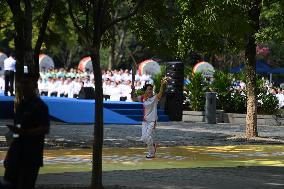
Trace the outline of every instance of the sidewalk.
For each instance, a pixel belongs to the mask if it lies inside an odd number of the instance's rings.
[[[121,171],[103,172],[103,183],[106,189],[119,188],[140,189],[144,188],[161,189],[201,189],[205,188],[216,189],[284,189],[284,171],[283,167],[238,167],[234,168],[206,168],[184,169],[174,169],[152,170],[126,171]],[[87,188],[91,181],[91,172],[85,173],[52,174],[40,175],[38,179],[38,188],[51,188],[55,189],[62,188]]]

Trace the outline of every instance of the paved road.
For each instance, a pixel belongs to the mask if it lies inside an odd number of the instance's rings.
[[[284,188],[284,167],[237,167],[235,168],[206,168],[184,169],[147,170],[131,171],[118,171],[104,172],[104,185],[108,188],[136,188],[140,187],[149,188],[169,188],[173,189],[194,188],[265,188]],[[261,137],[250,140],[244,140],[245,125],[217,124],[213,124],[182,122],[169,122],[167,123],[158,123],[157,135],[156,140],[159,141],[160,146],[214,146],[229,145],[252,144],[284,144],[284,126],[259,126],[258,130]],[[53,122],[50,134],[47,138],[47,148],[77,148],[79,147],[90,148],[92,144],[92,139],[93,129],[92,125],[69,125]],[[105,125],[104,132],[104,147],[120,147],[124,148],[133,147],[145,147],[139,140],[140,134],[140,125]],[[69,188],[72,186],[85,187],[89,184],[91,176],[87,171],[83,173],[45,174],[39,176],[38,183],[38,187],[43,188],[57,188],[54,186],[66,186]],[[0,123],[0,138],[7,130],[4,125],[10,120],[2,121]]]
[[[206,168],[184,169],[174,169],[152,170],[128,171],[121,171],[103,172],[103,181],[104,185],[107,189],[114,188],[131,188],[136,189],[140,188],[163,189],[235,189],[284,189],[284,172],[283,167],[239,167],[235,168]],[[90,183],[91,177],[91,173],[68,173],[64,174],[40,175],[38,182],[38,187],[46,186],[48,182],[50,188],[58,187],[58,183],[61,183],[61,186],[69,186],[83,188]]]
[[[258,126],[259,136],[264,137],[263,139],[251,140],[248,141],[243,138],[245,130],[245,125],[217,124],[194,123],[188,122],[167,122],[165,123],[158,123],[158,127],[156,133],[156,140],[159,142],[160,146],[209,146],[230,145],[247,144],[280,143],[276,140],[284,140],[284,126]],[[92,147],[93,131],[93,125],[70,125],[54,122],[52,124],[50,133],[47,137],[47,147],[88,147]],[[140,125],[104,125],[104,147],[131,147],[144,146],[139,140],[140,138]],[[0,121],[0,137],[4,135],[7,131],[5,124],[9,123],[9,119],[4,121]],[[235,136],[237,138],[230,138]],[[274,141],[268,139],[275,139]]]

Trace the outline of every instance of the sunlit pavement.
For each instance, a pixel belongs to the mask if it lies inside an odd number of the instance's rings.
[[[103,152],[103,171],[124,170],[155,169],[178,168],[214,167],[226,167],[249,166],[284,166],[284,145],[243,145],[239,146],[193,146],[171,147],[159,147],[155,159],[145,159],[145,148],[106,148]],[[44,161],[45,166],[41,169],[41,173],[51,173],[74,172],[82,172],[91,170],[92,154],[92,150],[72,149],[74,150],[67,149],[69,150],[45,150]],[[3,161],[6,151],[0,151],[0,163],[3,164]],[[1,175],[3,175],[3,165],[0,168]]]
[[[183,189],[207,189],[211,188],[222,189],[284,189],[284,183],[284,126],[258,126],[258,132],[261,137],[248,140],[242,137],[245,132],[245,125],[192,123],[188,122],[171,122],[167,123],[159,123],[156,138],[160,145],[155,159],[145,159],[146,152],[145,145],[140,141],[141,125],[108,125],[104,128],[103,179],[104,186],[115,186],[113,188],[127,189],[132,188],[142,188]],[[92,153],[90,149],[93,143],[93,125],[78,125],[52,124],[50,133],[47,137],[45,152],[44,166],[41,171],[37,181],[37,186],[41,186],[45,189],[63,185],[69,188],[76,186],[88,187],[91,181]],[[0,122],[0,141],[5,139],[4,135],[7,131],[6,122]],[[0,164],[3,162],[6,147],[2,146],[0,153]],[[4,168],[0,165],[0,181],[3,174]]]

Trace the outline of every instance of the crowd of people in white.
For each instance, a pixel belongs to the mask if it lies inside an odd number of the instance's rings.
[[[94,74],[90,72],[89,73],[78,70],[72,68],[68,71],[62,68],[58,69],[54,69],[40,72],[40,77],[38,83],[39,94],[43,96],[67,97],[70,98],[78,98],[79,93],[82,87],[93,87],[95,90],[95,85]],[[114,101],[118,101],[122,100],[127,101],[131,101],[131,92],[132,76],[131,72],[127,69],[123,70],[123,69],[118,70],[114,69],[115,70],[102,70],[103,90],[103,94],[106,100]],[[135,89],[141,89],[145,83],[152,83],[153,81],[149,74],[145,74],[139,75],[138,72],[135,76],[135,80],[134,83]],[[4,90],[4,86],[5,84],[4,79],[1,75],[0,80],[0,90]]]
[[[95,90],[95,85],[94,74],[91,72],[84,72],[80,70],[72,68],[68,71],[63,68],[58,69],[54,69],[40,72],[40,77],[38,83],[39,94],[43,96],[51,96],[60,97],[77,98],[82,87],[93,87]],[[127,101],[131,101],[131,92],[132,76],[131,72],[127,69],[124,70],[122,69],[119,70],[116,69],[112,70],[102,70],[103,89],[103,93],[105,100],[116,101],[124,100]],[[267,93],[271,93],[275,95],[279,102],[279,108],[284,108],[284,89],[271,86],[267,83]],[[152,75],[146,74],[139,75],[137,72],[135,76],[134,86],[136,90],[142,88],[145,83],[153,83],[151,76]],[[241,92],[245,87],[245,83],[241,82],[235,82],[233,86]],[[0,75],[0,94],[4,92],[5,83],[3,75]]]
[[[264,79],[266,78],[262,78],[262,79],[264,82],[264,86],[266,90],[266,94],[272,94],[276,96],[278,100],[278,107],[283,109],[284,107],[284,89],[279,87],[278,88],[274,86],[267,80]],[[246,84],[242,81],[234,81],[232,87],[234,92],[236,92],[242,95],[245,95],[245,93],[244,91],[246,87]],[[263,102],[258,102],[261,103]]]
[[[284,89],[279,88],[275,88],[273,87],[270,92],[276,96],[278,100],[278,107],[282,109],[284,109]]]

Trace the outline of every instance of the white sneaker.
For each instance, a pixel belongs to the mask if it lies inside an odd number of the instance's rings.
[[[155,143],[153,144],[154,150],[154,152],[152,153],[149,152],[146,156],[146,158],[155,158],[155,156],[157,149],[158,145],[159,144]]]
[[[146,158],[155,158],[155,155],[151,153],[148,153],[146,156]]]

